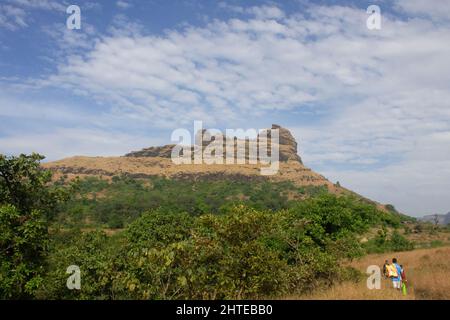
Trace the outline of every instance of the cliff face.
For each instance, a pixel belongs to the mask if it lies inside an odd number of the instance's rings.
[[[289,161],[295,161],[302,163],[301,157],[297,154],[297,143],[289,130],[274,124],[270,129],[266,129],[263,136],[258,138],[258,145],[261,141],[265,141],[264,135],[269,138],[271,137],[271,130],[275,129],[279,129],[279,155],[280,161],[286,162]],[[151,157],[170,158],[172,149],[176,145],[172,144],[162,146],[145,148],[139,151],[134,151],[125,155],[125,157]],[[203,148],[205,148],[214,142],[209,135],[208,130],[203,130],[201,134],[203,138]],[[248,147],[249,145],[249,140],[244,141],[231,137],[234,141],[234,152],[236,155],[237,146],[238,142],[243,142],[246,146],[246,161],[249,157]],[[230,137],[223,137],[223,149],[226,153],[226,139],[230,139]],[[270,139],[267,144],[268,154],[270,154]]]
[[[292,135],[290,131],[278,125],[272,125],[272,129],[279,129],[279,141],[280,157],[280,161],[287,161],[291,160],[296,161],[302,163],[301,159],[297,152],[298,152],[297,147],[297,143],[295,139]]]

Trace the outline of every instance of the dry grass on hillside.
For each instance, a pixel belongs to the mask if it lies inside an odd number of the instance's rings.
[[[240,175],[252,177],[261,177],[260,168],[265,166],[259,164],[219,165],[215,164],[211,165],[202,164],[198,165],[192,164],[175,165],[170,159],[157,157],[86,157],[78,156],[42,164],[44,168],[53,170],[55,174],[54,178],[58,179],[61,175],[66,174],[69,178],[89,176],[93,175],[107,178],[113,175],[117,175],[125,173],[137,176],[164,176],[170,178],[175,178],[188,175],[195,176],[213,174],[226,176],[229,175]],[[337,187],[321,175],[315,172],[296,161],[290,161],[286,162],[280,162],[279,172],[272,176],[266,177],[270,180],[275,181],[290,181],[299,186],[313,185],[318,186],[326,185],[331,192],[338,193],[343,192],[344,188]]]
[[[357,283],[345,282],[326,290],[316,292],[310,295],[289,297],[287,299],[319,299],[332,300],[336,299],[353,300],[361,299],[366,300],[393,300],[416,299],[420,300],[427,299],[450,299],[450,247],[443,247],[432,249],[423,249],[405,252],[369,255],[359,260],[352,262],[351,265],[364,273],[369,265],[377,265],[381,268],[385,260],[391,260],[394,256],[398,259],[400,264],[404,266],[408,283],[408,295],[404,296],[399,292],[391,288],[391,281],[383,278],[381,290],[369,290],[366,285],[366,280]]]

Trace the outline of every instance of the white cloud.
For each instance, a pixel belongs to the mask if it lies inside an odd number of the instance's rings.
[[[118,14],[114,16],[112,25],[108,29],[109,34],[116,37],[131,37],[138,36],[143,33],[144,28],[143,24],[138,21],[137,19],[131,20],[126,15],[122,14]]]
[[[310,11],[312,18],[301,16],[289,16],[279,20],[255,18],[247,20],[233,19],[227,22],[216,21],[203,28],[189,28],[181,32],[173,31],[162,37],[140,35],[138,30],[131,36],[121,34],[100,38],[94,49],[86,54],[72,59],[67,65],[61,65],[59,73],[51,78],[51,82],[81,88],[94,94],[126,104],[151,118],[157,115],[162,118],[168,117],[170,121],[190,120],[188,112],[193,107],[208,111],[210,107],[206,100],[221,101],[222,108],[226,108],[235,115],[252,113],[255,109],[264,110],[286,110],[298,108],[306,103],[316,102],[356,95],[387,95],[400,96],[422,88],[424,81],[430,87],[445,90],[449,75],[448,46],[440,40],[449,35],[448,29],[431,26],[420,20],[407,23],[388,19],[384,24],[384,29],[378,34],[370,33],[365,27],[366,12],[344,7],[313,7]],[[222,119],[222,114],[217,107],[215,118]],[[428,66],[422,63],[423,59],[428,60]]]
[[[400,10],[407,14],[416,15],[428,16],[434,19],[439,20],[450,20],[450,2],[446,0],[395,0],[394,3],[395,7]]]
[[[274,5],[265,5],[248,7],[244,7],[235,5],[231,5],[225,2],[219,2],[218,6],[222,9],[241,14],[251,15],[258,19],[280,19],[285,16],[284,12],[278,7]]]
[[[258,6],[252,7],[247,9],[246,12],[252,14],[258,19],[280,19],[284,17],[285,15],[283,11],[278,8],[279,7],[273,6],[264,5],[262,6]]]
[[[68,7],[59,1],[53,0],[6,0],[4,4],[0,4],[0,28],[5,28],[9,30],[14,31],[24,28],[28,27],[27,21],[30,14],[30,10],[38,9],[41,10],[48,10],[63,11]]]
[[[10,3],[17,6],[25,8],[41,9],[48,10],[56,10],[65,11],[68,5],[69,4],[64,4],[64,2],[63,1],[53,0],[6,0],[6,2]]]
[[[126,133],[107,130],[78,127],[69,128],[65,127],[55,127],[50,131],[39,133],[23,133],[0,137],[0,153],[15,154],[36,152],[47,156],[47,161],[56,160],[72,156],[80,155],[89,156],[114,156],[123,155],[131,150],[138,150],[145,146],[156,145],[161,144],[162,140],[158,139],[139,138],[135,136]]]
[[[116,2],[116,4],[119,8],[124,9],[126,9],[132,6],[132,4],[126,1],[120,0]]]
[[[51,101],[40,101],[32,98],[20,99],[6,95],[0,91],[0,117],[2,124],[0,128],[0,153],[7,154],[15,154],[37,152],[46,156],[48,160],[56,160],[75,155],[98,156],[120,156],[132,150],[138,150],[146,146],[166,144],[169,140],[158,137],[148,137],[144,132],[149,128],[137,125],[135,119],[118,118],[112,113],[93,113],[92,109],[83,110],[79,106]],[[23,125],[15,126],[19,122]]]
[[[27,27],[27,24],[25,20],[26,16],[26,12],[22,9],[9,5],[0,5],[0,28],[5,28],[9,30],[16,30],[20,28]]]

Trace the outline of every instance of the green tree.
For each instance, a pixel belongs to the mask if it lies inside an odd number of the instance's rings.
[[[46,157],[38,154],[34,153],[30,155],[21,154],[19,157],[14,156],[8,157],[0,154],[0,204],[10,204],[23,214],[29,214],[34,210],[41,210],[49,219],[56,212],[56,208],[59,202],[67,198],[69,194],[66,189],[51,183],[52,174],[51,171],[42,169],[39,162]]]
[[[394,251],[403,251],[412,250],[415,248],[414,247],[413,243],[400,234],[398,231],[394,231],[392,235],[390,240],[392,249]]]
[[[40,161],[45,158],[39,154],[21,155],[17,157],[0,155],[0,298],[15,298],[19,299],[31,297],[34,291],[41,283],[48,236],[47,224],[50,217],[55,213],[58,203],[68,197],[67,189],[55,186],[51,182],[51,172],[44,170],[40,167]]]
[[[0,207],[0,299],[21,298],[26,298],[31,297],[33,292],[42,282],[43,264],[44,253],[47,245],[47,228],[45,219],[40,211],[34,210],[25,217],[13,205],[4,205]]]
[[[82,300],[89,299],[112,299],[116,298],[113,291],[112,284],[113,279],[116,274],[116,267],[120,265],[120,255],[124,255],[120,245],[114,242],[117,238],[112,239],[107,237],[105,233],[100,231],[83,233],[73,232],[67,232],[55,235],[61,237],[60,241],[51,241],[48,257],[48,269],[43,282],[36,294],[37,298],[42,299],[78,299]],[[75,265],[79,267],[81,271],[81,290],[68,290],[66,286],[67,277],[66,270],[69,265]]]

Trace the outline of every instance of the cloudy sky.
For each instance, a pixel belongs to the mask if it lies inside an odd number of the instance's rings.
[[[171,131],[181,127],[193,130],[193,120],[202,120],[208,128],[266,128],[275,122],[291,130],[299,142],[299,152],[305,164],[333,181],[380,202],[393,204],[400,210],[411,215],[450,212],[450,0],[336,1],[312,1],[302,0],[276,1],[136,0],[102,1],[0,0],[0,153],[10,154],[40,152],[52,160],[74,155],[119,155],[148,146],[169,143]],[[67,7],[74,2],[81,8],[81,30],[70,30],[66,27]],[[366,8],[374,3],[381,8],[381,30],[368,30]]]

